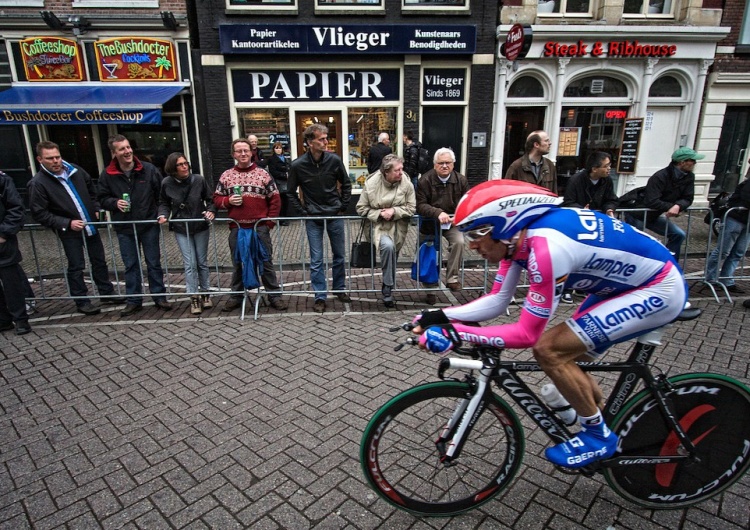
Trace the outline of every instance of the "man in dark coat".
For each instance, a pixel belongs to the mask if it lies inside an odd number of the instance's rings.
[[[611,158],[609,154],[601,151],[594,151],[587,158],[585,168],[572,176],[565,190],[563,207],[584,208],[599,211],[608,215],[613,215],[617,205],[618,198],[614,192],[614,187],[609,175],[611,167]]]
[[[378,143],[371,147],[367,159],[367,166],[369,174],[372,174],[379,170],[383,159],[387,155],[392,153],[389,134],[385,132],[380,132],[378,139]]]
[[[26,291],[27,279],[19,267],[22,257],[18,244],[17,234],[23,226],[25,213],[23,203],[11,178],[0,170],[0,332],[12,330],[15,324],[16,335],[23,335],[31,332],[24,298]]]

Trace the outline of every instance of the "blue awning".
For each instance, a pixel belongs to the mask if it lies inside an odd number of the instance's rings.
[[[0,93],[0,124],[6,125],[21,124],[160,124],[162,105],[187,87],[186,83],[154,83],[146,85],[132,84],[122,85],[103,83],[79,85],[64,84],[32,86],[26,85],[13,87]]]

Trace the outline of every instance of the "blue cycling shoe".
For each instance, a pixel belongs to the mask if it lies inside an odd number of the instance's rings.
[[[557,465],[568,468],[579,468],[590,464],[596,461],[612,457],[616,451],[619,438],[605,425],[582,430],[572,439],[545,450],[545,455],[548,460]]]

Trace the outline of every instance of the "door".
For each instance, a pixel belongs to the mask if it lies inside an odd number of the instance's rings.
[[[27,155],[22,127],[18,126],[8,126],[2,125],[0,131],[0,169],[12,178],[15,186],[22,197],[26,205],[28,205],[26,187],[28,182],[35,173],[38,166],[35,160],[30,164]]]
[[[637,175],[649,177],[659,170],[670,164],[672,152],[677,149],[680,136],[678,132],[682,109],[678,107],[654,107],[648,109],[641,138],[636,169]]]
[[[423,130],[421,141],[424,147],[429,150],[430,156],[434,156],[437,149],[444,147],[450,147],[454,152],[456,157],[455,170],[461,172],[461,157],[463,142],[463,123],[464,107],[423,107]]]
[[[307,127],[315,123],[321,123],[328,127],[328,151],[334,152],[343,159],[342,154],[341,123],[341,111],[322,111],[300,111],[296,112],[296,130],[297,158],[307,151],[304,141],[304,132]]]
[[[741,107],[727,107],[723,122],[720,140],[717,152],[717,156],[713,171],[715,178],[709,189],[709,193],[718,193],[722,191],[733,192],[739,181],[742,167],[746,158],[748,142],[750,135],[750,107]]]
[[[79,165],[91,176],[95,182],[98,178],[100,173],[96,155],[96,148],[92,126],[88,125],[47,125],[47,133],[49,140],[59,145],[62,158],[67,161]],[[109,162],[111,154],[107,153],[105,157],[105,161]]]
[[[544,129],[544,125],[545,111],[544,107],[528,107],[526,108],[508,108],[506,122],[505,141],[503,159],[502,176],[504,176],[510,164],[524,154],[526,139],[531,132]]]

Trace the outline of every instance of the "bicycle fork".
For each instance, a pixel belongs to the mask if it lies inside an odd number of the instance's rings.
[[[472,395],[460,400],[450,418],[441,431],[435,445],[439,453],[441,462],[446,467],[450,467],[460,454],[468,434],[475,423],[486,407],[485,396],[489,383],[492,371],[491,367],[484,367],[481,361],[451,358],[441,360],[441,369],[445,363],[445,368],[479,370],[479,377],[470,380],[473,390]]]

